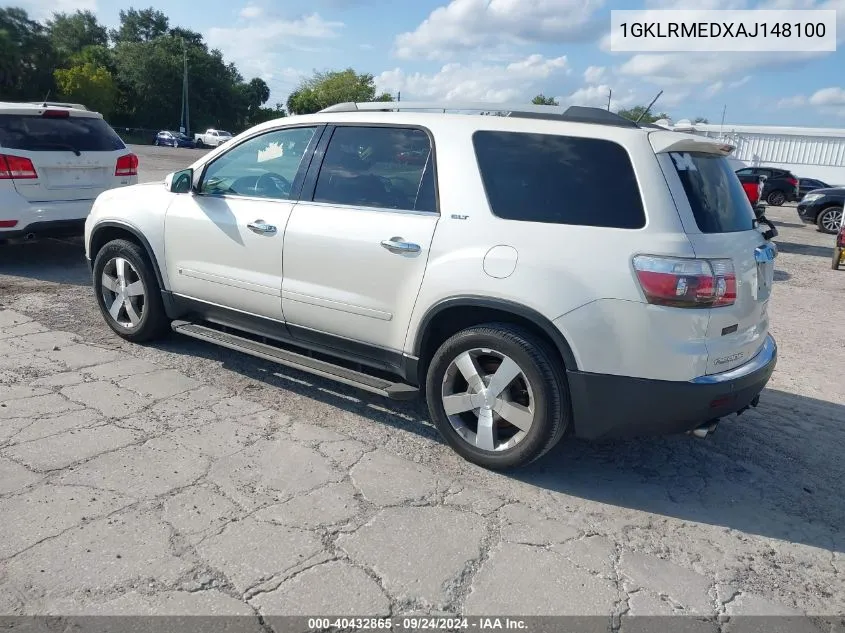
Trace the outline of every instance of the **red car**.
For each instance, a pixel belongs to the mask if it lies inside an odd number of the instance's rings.
[[[759,202],[762,194],[765,177],[751,174],[736,174],[740,181],[752,207],[756,207]]]

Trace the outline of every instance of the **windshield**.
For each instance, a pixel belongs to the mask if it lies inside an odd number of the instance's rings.
[[[226,136],[231,137],[232,135],[230,132],[221,130],[221,131],[218,132],[220,136]]]
[[[672,152],[670,156],[686,193],[698,227],[702,233],[724,233],[750,230],[754,228],[754,213],[738,177],[731,169],[726,159],[721,155],[699,152]]]

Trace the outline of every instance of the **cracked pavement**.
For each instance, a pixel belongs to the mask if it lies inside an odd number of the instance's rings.
[[[721,615],[720,627],[738,615],[845,615],[845,502],[842,497],[845,390],[827,368],[845,366],[845,335],[840,325],[845,311],[845,274],[836,274],[812,248],[823,249],[832,238],[788,225],[789,207],[772,214],[783,225],[779,276],[771,312],[782,359],[759,408],[729,420],[707,441],[678,437],[599,443],[566,441],[529,469],[495,474],[463,462],[438,439],[420,402],[394,403],[239,354],[175,336],[155,346],[134,346],[114,337],[97,314],[76,241],[24,246],[0,254],[0,615],[52,614],[383,615],[430,614],[594,615],[606,618],[608,629],[634,632],[638,615]]]

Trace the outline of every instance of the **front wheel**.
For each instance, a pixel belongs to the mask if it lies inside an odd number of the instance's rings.
[[[819,231],[829,234],[836,234],[841,226],[843,214],[843,208],[838,206],[824,208],[818,215],[816,221]]]
[[[839,270],[845,248],[844,250],[842,247],[834,247],[833,252],[831,266],[833,270]]]
[[[554,446],[564,434],[570,418],[569,396],[561,364],[550,345],[522,328],[508,324],[493,323],[468,328],[454,335],[441,345],[430,363],[426,379],[427,400],[430,414],[439,431],[454,450],[469,461],[487,468],[502,469],[525,465],[539,458]]]
[[[96,255],[93,267],[93,282],[98,305],[109,327],[122,338],[134,342],[142,342],[159,338],[167,331],[169,324],[163,306],[160,289],[152,266],[146,254],[138,244],[126,240],[119,239],[106,243]]]

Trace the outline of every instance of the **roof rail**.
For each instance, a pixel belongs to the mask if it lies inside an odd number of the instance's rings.
[[[562,107],[530,104],[454,103],[402,102],[343,102],[319,111],[323,113],[350,112],[438,110],[442,112],[471,111],[482,113],[500,113],[510,117],[529,118],[609,125],[633,128],[641,127],[636,123],[621,116],[597,107],[570,106],[564,110]]]

